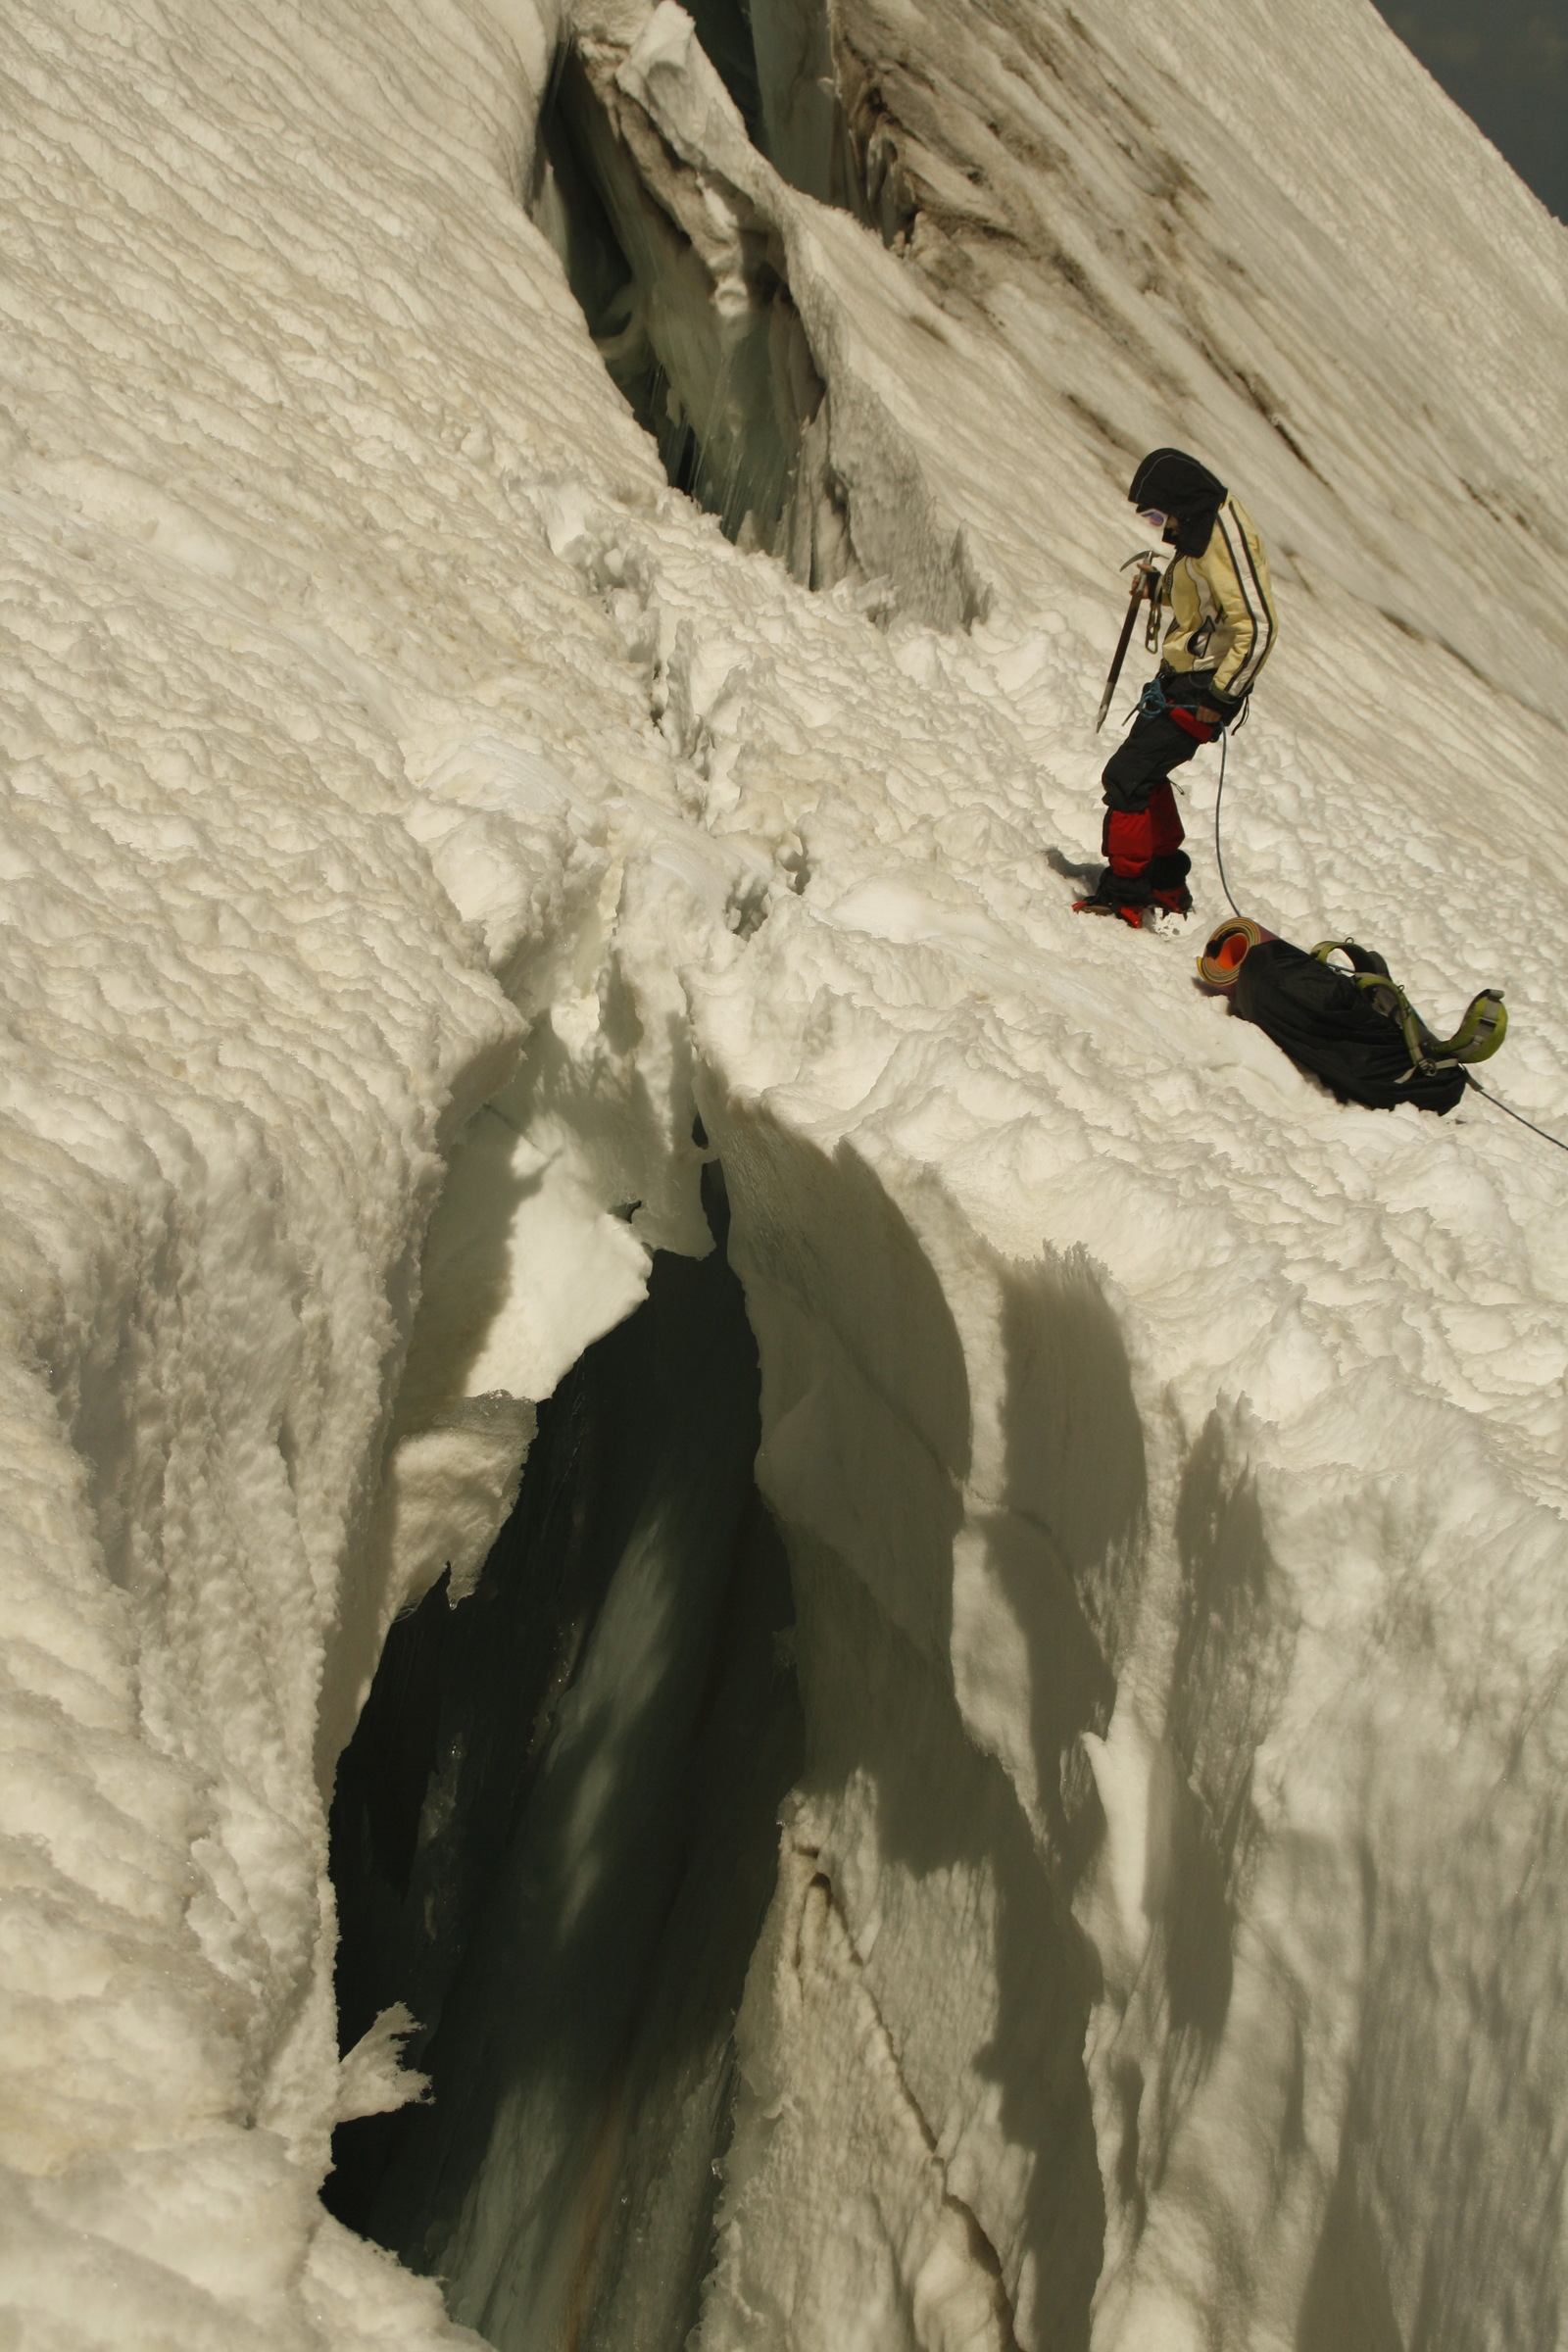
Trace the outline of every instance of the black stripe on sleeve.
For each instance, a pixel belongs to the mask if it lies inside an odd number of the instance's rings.
[[[1233,689],[1242,682],[1244,674],[1250,672],[1247,683],[1255,676],[1270,649],[1276,624],[1272,607],[1262,585],[1245,530],[1238,518],[1237,531],[1246,561],[1247,572],[1250,574],[1263,618],[1261,641],[1255,617],[1253,647],[1233,683]],[[1236,568],[1244,599],[1249,604],[1242,567],[1238,564]]]
[[[1245,690],[1246,673],[1252,664],[1258,644],[1259,630],[1258,618],[1248,593],[1246,577],[1241,564],[1237,560],[1230,533],[1226,526],[1222,508],[1216,518],[1251,629],[1251,641],[1241,664],[1227,691],[1232,694]]]

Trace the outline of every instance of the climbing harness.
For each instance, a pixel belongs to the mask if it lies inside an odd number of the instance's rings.
[[[1158,717],[1165,715],[1204,744],[1224,734],[1228,726],[1241,724],[1246,708],[1245,701],[1241,712],[1235,715],[1225,712],[1216,704],[1175,702],[1170,697],[1166,680],[1171,673],[1161,668],[1148,680],[1128,714],[1127,724],[1136,716]]]

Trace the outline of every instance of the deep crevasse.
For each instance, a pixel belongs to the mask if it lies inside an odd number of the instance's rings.
[[[1504,1127],[1340,1111],[1190,987],[1183,954],[1075,930],[1055,867],[1094,854],[1093,712],[1134,453],[1169,437],[1213,453],[1277,547],[1287,637],[1232,769],[1231,864],[1251,905],[1298,937],[1364,929],[1432,1011],[1505,977],[1510,1099],[1561,1117],[1561,704],[1563,236],[1364,10],[1230,12],[1196,59],[1160,25],[1131,46],[1114,12],[838,15],[836,61],[913,212],[902,254],[773,177],[668,12],[581,18],[667,150],[768,224],[822,384],[858,577],[814,597],[668,492],[523,205],[556,27],[525,8],[18,7],[3,83],[9,332],[4,423],[7,1672],[7,2297],[40,2341],[295,2344],[440,2340],[437,2298],[318,2212],[335,2097],[322,1795],[394,1611],[451,1561],[472,1576],[513,1492],[535,1402],[642,1295],[650,1250],[704,1250],[694,1112],[722,1159],[762,1374],[760,1482],[790,1547],[808,1754],[737,2032],[743,2084],[702,2343],[1127,2343],[1553,2340],[1558,2313],[1558,1797],[1564,1227],[1544,1148]]]
[[[432,2102],[349,2126],[335,2137],[331,2208],[444,2282],[449,2307],[500,2347],[560,2339],[619,2349],[682,2341],[696,2319],[733,2097],[732,2023],[774,1879],[779,1803],[800,1771],[800,1715],[791,1661],[789,1564],[756,1489],[759,1368],[737,1280],[718,1248],[700,1260],[660,1253],[643,1306],[584,1353],[542,1411],[519,1500],[472,1596],[454,1611],[440,1591],[396,1629],[357,1734],[340,1762],[332,1818],[341,2045],[400,2001],[421,2024],[414,2055],[430,2079]],[[704,1194],[721,1239],[723,1188],[712,1171]]]

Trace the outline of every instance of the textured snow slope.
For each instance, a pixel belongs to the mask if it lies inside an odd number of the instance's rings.
[[[692,1103],[723,1157],[764,1381],[762,1476],[792,1546],[811,1756],[739,2028],[745,2083],[703,2345],[998,2345],[1552,2341],[1560,2330],[1563,1430],[1568,1243],[1556,1155],[1488,1110],[1439,1123],[1339,1109],[1192,986],[1186,951],[1072,922],[1061,874],[1098,837],[1090,718],[1116,608],[1130,458],[1171,437],[1214,460],[1276,549],[1286,636],[1227,783],[1228,867],[1244,904],[1304,942],[1340,925],[1376,940],[1435,1019],[1500,977],[1516,1023],[1497,1081],[1527,1112],[1568,1125],[1563,935],[1566,241],[1363,6],[1226,6],[1187,36],[1167,11],[843,8],[840,70],[859,61],[916,225],[905,256],[774,179],[665,16],[626,68],[676,152],[712,160],[774,225],[840,431],[866,571],[891,571],[907,612],[988,608],[970,633],[866,618],[851,585],[814,599],[667,492],[522,205],[554,31],[526,4],[12,0],[0,72],[4,337],[6,1557],[5,2296],[25,2344],[418,2344],[444,2334],[436,2298],[318,2213],[335,2094],[320,1795],[393,1609],[452,1556],[472,1573],[515,1481],[534,1397],[640,1295],[648,1246],[701,1250]],[[464,1129],[416,1329],[425,1220]],[[498,2250],[477,2244],[454,2306],[476,2309]],[[1222,906],[1199,842],[1200,912]]]

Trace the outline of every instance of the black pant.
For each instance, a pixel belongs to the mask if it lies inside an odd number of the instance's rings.
[[[1128,734],[1102,770],[1102,792],[1108,809],[1134,813],[1147,808],[1154,785],[1175,768],[1189,760],[1200,747],[1197,739],[1166,713],[1137,715]]]

